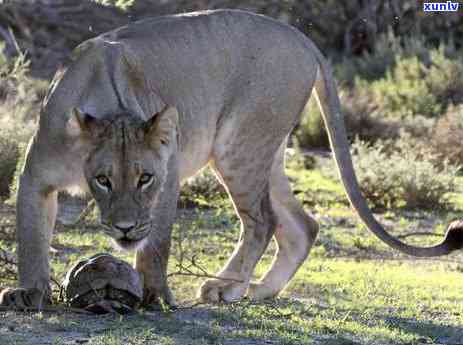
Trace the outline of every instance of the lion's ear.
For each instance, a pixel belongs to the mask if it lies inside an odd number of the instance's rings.
[[[176,108],[170,106],[166,106],[161,112],[154,115],[145,125],[146,137],[151,143],[159,142],[163,145],[168,145],[172,139],[176,137],[177,133],[176,132],[178,120],[178,112]]]
[[[67,132],[71,136],[79,136],[84,133],[91,134],[95,132],[97,124],[96,125],[97,120],[93,117],[77,108],[73,108],[71,111],[71,114],[68,120],[66,128]]]

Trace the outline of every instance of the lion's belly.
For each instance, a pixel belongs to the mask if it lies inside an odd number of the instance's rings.
[[[180,181],[184,180],[195,175],[201,168],[208,164],[210,157],[210,149],[209,145],[198,145],[201,147],[195,147],[183,152],[179,156],[179,175]]]
[[[182,129],[180,130],[179,143],[180,143],[178,160],[179,168],[179,177],[181,181],[193,176],[209,162],[215,136],[216,129],[214,121],[215,116],[208,117],[204,115],[200,117],[196,117],[194,123],[190,123],[188,119],[184,119]]]

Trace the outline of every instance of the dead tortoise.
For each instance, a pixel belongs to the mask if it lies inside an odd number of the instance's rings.
[[[63,283],[65,299],[70,306],[78,308],[82,308],[99,314],[111,312],[126,313],[137,307],[143,299],[143,285],[139,274],[128,263],[109,254],[97,254],[87,259],[81,260],[69,270]]]

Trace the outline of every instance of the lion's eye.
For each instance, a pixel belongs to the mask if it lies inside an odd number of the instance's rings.
[[[143,174],[142,174],[138,182],[138,188],[144,189],[151,185],[154,179],[153,175],[151,174],[145,173]]]
[[[107,177],[103,175],[100,175],[95,178],[97,184],[100,188],[106,190],[104,191],[109,191],[111,188],[111,183],[108,177]]]

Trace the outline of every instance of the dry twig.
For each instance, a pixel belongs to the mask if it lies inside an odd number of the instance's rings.
[[[190,258],[186,258],[185,252],[183,246],[184,237],[182,232],[179,232],[178,251],[179,255],[175,258],[177,262],[176,266],[177,270],[168,274],[167,277],[178,276],[188,276],[192,277],[203,278],[216,279],[226,281],[231,281],[239,283],[243,283],[243,281],[231,278],[220,277],[209,273],[207,271],[198,261],[196,255],[194,255]]]

